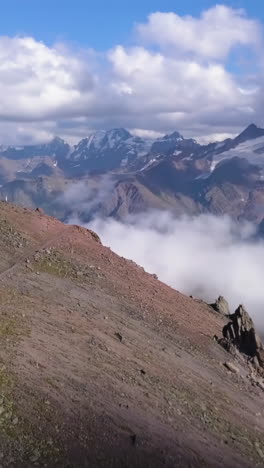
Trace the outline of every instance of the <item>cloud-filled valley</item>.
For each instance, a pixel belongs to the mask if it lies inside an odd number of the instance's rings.
[[[232,312],[241,302],[245,305],[261,331],[264,332],[263,309],[263,282],[264,242],[254,239],[255,227],[249,223],[237,224],[228,217],[217,217],[210,215],[203,215],[196,217],[190,217],[174,218],[169,212],[150,212],[139,216],[130,218],[127,223],[122,223],[112,219],[96,219],[87,226],[99,234],[103,243],[120,255],[133,260],[145,268],[148,272],[157,274],[160,280],[180,291],[211,303],[221,294],[229,301]]]

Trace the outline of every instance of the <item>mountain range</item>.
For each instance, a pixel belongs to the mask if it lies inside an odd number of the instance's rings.
[[[263,430],[264,346],[246,309],[240,304],[233,314],[222,295],[212,304],[184,295],[161,282],[154,271],[147,272],[133,261],[120,257],[102,243],[97,233],[69,222],[74,218],[88,222],[94,216],[112,217],[122,220],[150,209],[168,210],[177,215],[207,213],[228,214],[235,219],[252,220],[258,227],[259,234],[264,235],[263,131],[252,124],[236,138],[203,146],[192,139],[186,139],[177,132],[152,141],[134,137],[124,129],[96,133],[73,147],[57,137],[45,145],[1,148],[0,167],[1,187],[0,226],[0,463],[4,468],[65,467],[73,468],[168,467],[253,468],[262,466],[264,458]],[[4,202],[13,200],[23,207]]]
[[[193,215],[202,213],[227,214],[238,220],[249,220],[259,225],[264,217],[264,130],[251,123],[242,133],[233,139],[202,145],[194,139],[186,139],[177,131],[154,140],[140,138],[121,128],[96,132],[73,146],[57,137],[50,142],[42,145],[15,147],[0,147],[0,199],[22,204],[32,208],[39,206],[43,208],[50,214],[55,215],[64,220],[73,215],[72,205],[80,218],[88,220],[96,214],[122,219],[130,215],[150,209],[168,209],[177,215],[186,214]],[[79,194],[77,189],[81,181],[82,187]],[[78,196],[82,201],[78,208]]]

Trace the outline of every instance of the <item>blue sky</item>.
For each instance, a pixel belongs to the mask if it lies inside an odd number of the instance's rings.
[[[54,135],[58,135],[73,143],[97,130],[123,126],[138,136],[154,137],[177,130],[187,137],[193,137],[203,142],[219,140],[235,135],[252,122],[264,126],[263,106],[264,102],[264,0],[93,0],[3,0],[1,4],[0,31],[0,144],[19,144],[49,141]]]
[[[264,0],[237,0],[223,1],[201,0],[84,0],[6,0],[1,3],[0,35],[30,35],[50,45],[58,40],[76,43],[100,50],[105,50],[119,43],[128,44],[132,41],[132,27],[135,22],[144,22],[149,13],[157,11],[173,11],[180,15],[187,15],[198,16],[202,11],[211,7],[218,3],[224,4],[230,7],[246,9],[249,16],[264,20]]]

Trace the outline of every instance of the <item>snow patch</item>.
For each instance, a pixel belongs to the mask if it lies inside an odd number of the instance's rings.
[[[221,161],[225,159],[230,159],[235,157],[246,158],[250,163],[259,165],[260,167],[264,167],[264,154],[257,152],[264,147],[264,137],[260,137],[253,140],[246,141],[240,144],[235,148],[228,150],[214,156],[214,160],[211,167],[211,170],[214,170],[215,166]]]
[[[156,162],[156,160],[158,159],[154,158],[152,159],[144,166],[142,166],[144,167],[140,169],[140,172],[143,171],[148,168],[155,162]]]

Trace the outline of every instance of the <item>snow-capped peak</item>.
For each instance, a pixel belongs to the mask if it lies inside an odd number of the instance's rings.
[[[106,147],[113,148],[121,141],[124,141],[133,136],[126,130],[122,128],[118,128],[116,129],[112,129],[107,131],[103,130],[97,131],[89,136],[86,140],[86,144],[87,148],[93,147],[96,150],[105,149]]]
[[[160,139],[169,140],[180,141],[184,140],[184,138],[178,131],[174,131],[173,133],[166,135],[162,138]]]

